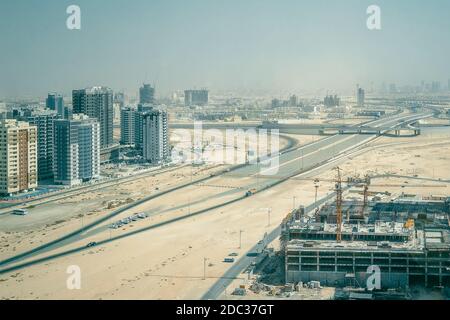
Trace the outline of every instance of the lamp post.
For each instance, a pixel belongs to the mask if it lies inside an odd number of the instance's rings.
[[[239,249],[243,248],[242,247],[242,236],[243,230],[240,230],[239,233]]]

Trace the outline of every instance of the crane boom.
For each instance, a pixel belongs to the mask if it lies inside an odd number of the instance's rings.
[[[337,167],[337,171],[336,192],[336,213],[337,227],[336,232],[337,236],[336,240],[337,242],[341,242],[342,238],[342,184],[341,171],[339,167]]]

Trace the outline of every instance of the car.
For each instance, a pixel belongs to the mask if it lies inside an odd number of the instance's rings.
[[[130,220],[124,219],[120,221],[124,224],[128,224],[130,222],[128,221]]]
[[[86,247],[93,247],[97,245],[97,243],[95,242],[91,242],[87,244]]]
[[[138,219],[138,217],[136,216],[134,216],[130,218],[132,221],[137,221]]]
[[[228,263],[232,263],[236,260],[233,258],[224,258],[223,262]]]
[[[238,256],[238,253],[232,252],[234,253],[230,253],[229,256],[234,257]]]

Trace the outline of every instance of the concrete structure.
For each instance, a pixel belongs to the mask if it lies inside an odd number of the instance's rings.
[[[344,134],[352,135],[356,134],[375,135],[381,136],[381,135],[393,137],[412,137],[417,136],[421,134],[421,129],[413,127],[400,127],[396,128],[384,127],[375,127],[375,128],[368,126],[339,126],[341,127],[332,126],[328,127],[322,126],[319,130],[319,135],[333,136],[339,134],[343,135]]]
[[[208,105],[209,101],[209,91],[205,89],[200,89],[202,90],[185,90],[185,106],[203,106]]]
[[[139,90],[139,103],[142,104],[154,104],[155,102],[155,88],[153,87],[149,84],[143,84],[143,85]]]
[[[97,120],[88,117],[84,115],[75,115],[73,120],[55,120],[54,135],[55,146],[54,155],[54,175],[56,183],[68,185],[76,185],[82,182],[97,178],[100,176],[100,126]]]
[[[41,181],[53,179],[53,156],[54,144],[53,137],[54,139],[53,131],[54,121],[61,117],[56,111],[50,110],[41,110],[23,109],[16,111],[15,116],[17,120],[25,121],[37,127],[38,169],[38,180]]]
[[[104,87],[93,87],[79,90],[74,90],[72,94],[73,108],[74,114],[81,113],[93,118],[97,119],[100,125],[100,142],[101,148],[106,148],[114,144],[113,137],[113,92],[111,89]]]
[[[115,144],[110,146],[109,146],[100,150],[100,160],[101,164],[103,164],[118,161],[120,156],[120,144]]]
[[[25,192],[37,188],[37,128],[29,123],[10,119],[0,120],[0,194],[7,195],[11,195],[20,192]]]
[[[443,201],[422,202],[419,206],[416,201],[409,202],[370,203],[365,207],[348,202],[343,204],[342,209],[344,220],[342,227],[342,242],[337,242],[336,208],[332,205],[327,205],[313,218],[293,216],[283,227],[283,244],[286,262],[286,283],[298,282],[319,281],[324,285],[341,287],[352,286],[365,288],[374,268],[381,272],[381,288],[402,288],[414,285],[429,286],[450,286],[450,234],[449,223],[450,203],[447,199]]]
[[[120,117],[120,121],[121,135],[120,143],[124,145],[135,145],[135,127],[136,117],[137,111],[133,108],[127,107],[121,109]]]
[[[169,155],[168,121],[168,117],[167,112],[159,110],[154,110],[143,113],[143,159],[152,163],[157,163],[168,159]]]

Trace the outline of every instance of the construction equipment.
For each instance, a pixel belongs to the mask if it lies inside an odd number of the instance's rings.
[[[360,215],[363,216],[364,214],[364,212],[368,204],[368,185],[367,182],[364,186],[363,197],[363,204],[360,210]]]
[[[336,240],[337,242],[341,242],[342,238],[342,184],[341,169],[338,167],[336,167],[337,172],[336,189],[336,215],[337,227],[336,232],[337,236]]]

